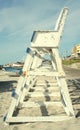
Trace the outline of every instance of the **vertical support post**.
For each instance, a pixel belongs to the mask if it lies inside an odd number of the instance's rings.
[[[36,54],[33,60],[32,69],[34,69],[40,66],[42,61],[43,60],[38,57],[37,56]]]
[[[41,54],[37,54],[38,52],[37,53],[36,51],[35,56],[33,60],[33,63],[31,68],[34,69],[40,66],[42,62],[42,58],[38,56]],[[38,49],[37,47],[36,50]]]
[[[74,117],[74,113],[72,105],[69,94],[67,84],[64,76],[64,72],[62,66],[61,57],[60,59],[59,53],[57,48],[53,48],[55,49],[52,49],[52,51],[56,61],[57,67],[58,72],[62,75],[59,79],[61,86],[60,86],[63,93],[62,93],[64,100],[65,103],[68,108],[69,112],[67,111],[68,116],[69,115],[73,115]]]

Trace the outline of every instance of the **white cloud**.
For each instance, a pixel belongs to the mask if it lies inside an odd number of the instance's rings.
[[[69,12],[69,16],[67,17],[67,21],[66,25],[65,32],[67,38],[66,39],[69,43],[70,44],[69,40],[70,41],[74,39],[77,39],[75,38],[79,35],[80,29],[80,18],[79,20],[80,14],[80,9],[77,9]],[[80,38],[79,37],[79,39],[80,39]]]
[[[55,22],[53,20],[55,16],[54,13],[54,11],[52,11],[57,9],[55,8],[59,8],[59,5],[58,4],[56,5],[57,2],[51,2],[52,1],[49,2],[48,0],[43,2],[41,1],[40,1],[40,5],[38,1],[37,0],[35,5],[35,0],[33,3],[32,1],[28,2],[29,1],[23,1],[24,5],[23,7],[23,5],[21,6],[22,5],[18,6],[18,5],[16,6],[5,8],[2,9],[0,13],[0,24],[2,28],[0,30],[1,31],[7,30],[7,33],[17,34],[15,33],[20,32],[26,29],[26,30],[29,29],[33,28],[34,30],[34,26],[38,28],[41,26],[44,26],[44,27],[41,28],[46,28],[45,27],[45,23],[47,27],[48,26],[51,26],[51,22],[53,22],[54,25]],[[53,13],[50,17],[50,13],[53,12]],[[28,7],[28,3],[29,5],[31,7]],[[14,4],[16,2],[15,0]],[[48,2],[48,4],[45,3]],[[30,3],[32,2],[32,4]],[[53,3],[53,5],[51,4]],[[48,22],[49,20],[49,24]],[[42,5],[41,3],[42,2]]]
[[[80,30],[80,19],[79,21],[80,16],[80,12],[79,3],[74,1],[75,0],[63,0],[57,1],[53,0],[39,0],[41,1],[36,0],[32,1],[34,0],[26,1],[28,0],[15,0],[13,6],[11,6],[3,8],[0,9],[0,34],[7,38],[4,38],[4,41],[7,47],[8,44],[10,49],[13,45],[20,47],[18,48],[16,50],[16,46],[15,48],[15,55],[18,54],[17,52],[22,49],[22,50],[27,46],[29,45],[29,40],[31,39],[31,35],[34,29],[35,30],[46,30],[51,29],[53,30],[57,19],[61,9],[64,7],[62,6],[67,6],[70,8],[69,13],[67,20],[66,25],[64,29],[64,33],[61,44],[63,49],[67,48],[66,47],[65,42],[67,43],[67,46],[69,46],[69,44],[76,41],[76,39],[79,40],[80,38],[77,38],[79,34]],[[12,52],[13,54],[14,52],[14,51]],[[8,43],[9,41],[9,45]],[[0,44],[2,44],[1,42]],[[20,46],[19,45],[20,43]],[[24,44],[26,45],[23,45]]]

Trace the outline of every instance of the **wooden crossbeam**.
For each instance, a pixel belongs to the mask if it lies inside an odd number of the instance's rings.
[[[48,122],[46,121],[50,122],[54,122],[59,121],[69,120],[74,118],[74,116],[69,116],[71,117],[67,116],[44,116],[40,117],[42,116],[38,117],[39,116],[31,117],[27,117],[24,116],[20,117],[11,117],[6,120],[7,124],[9,122],[13,123],[17,123],[18,121],[18,123],[27,122]]]
[[[52,76],[61,77],[65,77],[64,73],[62,72],[63,73],[55,72],[50,71],[52,72],[48,71],[29,71],[29,75],[42,76]]]
[[[54,86],[55,87],[56,86],[57,88],[58,83],[56,82],[44,82],[46,81],[43,82],[39,81],[38,83],[37,81],[35,85],[38,87],[39,86],[44,86],[44,87],[49,85],[50,86]]]
[[[42,102],[31,102],[27,101],[29,102],[23,102],[21,107],[29,107],[27,108],[31,107],[35,107],[48,106],[52,106],[59,107],[63,107],[61,102],[59,101],[55,102],[51,101],[45,102],[46,101]]]
[[[58,86],[52,86],[54,87],[49,86],[51,87],[47,87],[41,86],[43,87],[36,87],[38,86],[31,88],[30,91],[36,91],[34,92],[38,91],[41,92],[39,91],[43,92],[47,92],[45,91],[50,92],[51,92],[54,91],[52,92],[60,91]]]
[[[28,92],[28,96],[33,97],[43,97],[47,96],[52,97],[60,97],[60,95],[61,97],[60,92],[55,92],[51,93],[45,92],[44,93],[40,92]]]

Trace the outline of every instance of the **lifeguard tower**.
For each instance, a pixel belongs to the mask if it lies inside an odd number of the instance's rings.
[[[68,10],[68,8],[64,7],[66,8],[63,8],[57,21],[54,31],[34,31],[33,34],[31,41],[31,44],[29,48],[27,48],[27,54],[25,62],[22,71],[21,75],[18,82],[17,87],[14,93],[12,94],[13,96],[12,102],[10,106],[5,121],[8,123],[17,122],[21,123],[24,122],[53,121],[53,122],[66,120],[75,117],[71,101],[69,94],[64,71],[63,71],[61,59],[59,55],[59,49],[58,51],[59,45],[60,39],[61,39],[65,21],[67,16]],[[49,60],[45,60],[46,55],[49,56]]]

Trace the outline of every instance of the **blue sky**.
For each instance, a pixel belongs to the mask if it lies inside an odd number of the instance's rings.
[[[65,26],[62,38],[60,43],[59,50],[61,54],[62,55],[66,55],[66,53],[70,53],[73,46],[79,43],[80,43],[80,0],[0,0],[0,64],[5,64],[9,63],[23,60],[26,55],[26,49],[30,44],[31,37],[34,30],[47,30],[49,29],[54,30],[55,24],[61,10],[65,6],[69,8],[69,12]]]

